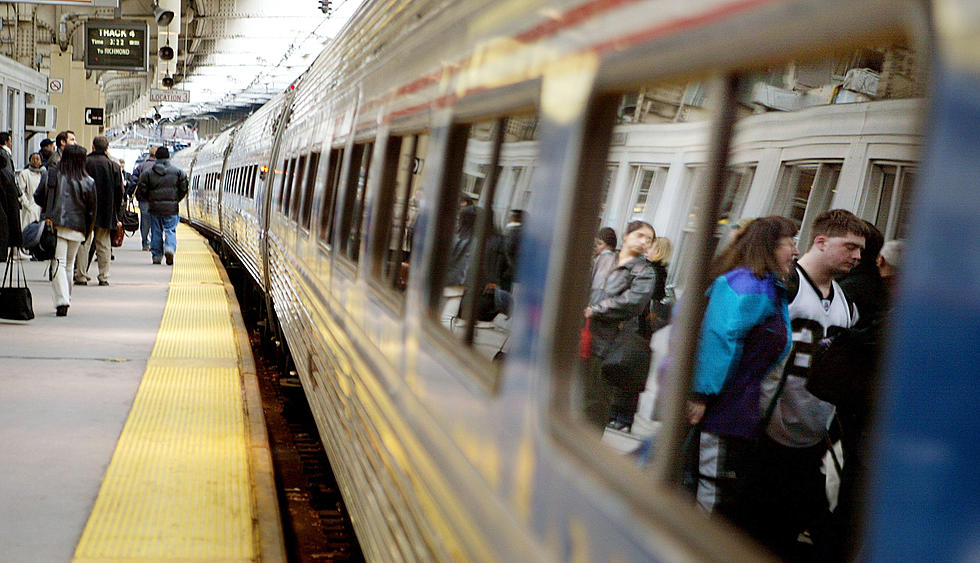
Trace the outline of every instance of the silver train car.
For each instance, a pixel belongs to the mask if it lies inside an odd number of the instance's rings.
[[[738,217],[779,213],[798,220],[804,234],[817,213],[842,206],[875,223],[890,238],[909,238],[913,256],[923,256],[939,216],[919,220],[921,209],[944,208],[935,184],[964,185],[930,163],[941,159],[976,173],[973,164],[937,136],[947,93],[979,79],[967,53],[980,19],[966,1],[778,0],[459,2],[376,0],[368,1],[294,85],[237,126],[172,158],[192,179],[183,219],[215,238],[247,270],[277,318],[366,555],[372,560],[542,561],[753,560],[771,557],[734,528],[700,513],[677,485],[682,417],[680,401],[648,425],[657,437],[653,463],[642,468],[582,418],[577,340],[587,299],[593,236],[599,227],[643,218],[676,242],[671,277],[679,292],[704,292],[706,263]],[[901,396],[906,374],[892,362],[878,428],[883,436],[862,544],[870,558],[958,559],[973,533],[930,529],[897,540],[887,532],[936,515],[931,506],[881,492],[895,476],[896,437],[922,430],[906,426]],[[495,268],[476,258],[458,271],[453,245],[464,205],[475,204],[475,257],[501,246],[519,226],[519,245]],[[673,323],[682,351],[693,352],[698,314],[692,310]],[[945,356],[937,353],[914,376],[946,377]],[[953,500],[943,507],[962,515],[965,530],[978,512]],[[927,466],[912,472],[919,482],[945,477]],[[977,105],[957,105],[976,132]],[[914,331],[915,321],[901,318],[895,341]],[[662,359],[664,331],[654,336],[655,363]],[[958,187],[960,209],[977,209]],[[680,365],[674,376],[689,379],[691,366]],[[975,247],[977,225],[965,234]]]

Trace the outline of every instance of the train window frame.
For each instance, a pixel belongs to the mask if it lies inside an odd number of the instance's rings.
[[[452,240],[459,209],[459,198],[463,195],[464,167],[471,127],[483,123],[492,123],[496,130],[491,143],[491,158],[488,168],[490,177],[481,190],[481,199],[474,205],[479,205],[487,193],[493,193],[500,184],[500,155],[504,140],[503,132],[508,119],[532,116],[539,120],[541,116],[538,101],[540,82],[532,82],[519,85],[521,94],[535,96],[522,104],[487,112],[484,105],[474,103],[480,109],[466,112],[467,101],[460,102],[453,121],[430,131],[429,143],[440,137],[439,144],[430,144],[426,150],[430,158],[442,158],[441,176],[436,180],[436,208],[429,210],[432,233],[427,236],[432,242],[427,245],[428,264],[421,267],[418,274],[425,277],[423,290],[421,327],[427,342],[437,347],[441,353],[453,359],[464,376],[460,380],[469,383],[475,382],[486,392],[495,393],[505,370],[506,360],[499,362],[488,359],[467,342],[469,335],[462,340],[443,325],[441,317],[442,310],[443,283],[447,270],[448,247]],[[474,327],[474,316],[471,311],[466,322],[469,327]],[[540,139],[535,161],[541,158]],[[475,298],[469,306],[475,308]]]
[[[304,194],[307,170],[308,154],[302,154],[297,157],[292,184],[293,198],[290,203],[289,216],[291,220],[298,223],[302,202],[302,197]]]
[[[338,238],[335,242],[336,255],[340,258],[340,262],[352,270],[356,269],[360,261],[361,248],[366,238],[362,232],[365,217],[368,191],[373,173],[373,161],[376,139],[352,143],[346,155],[346,174],[343,174],[343,200],[340,207]]]
[[[686,389],[690,383],[696,339],[691,337],[674,355],[678,360],[671,368],[679,382],[669,401],[664,428],[658,438],[652,475],[642,473],[614,453],[596,456],[597,440],[587,440],[588,429],[576,419],[571,403],[569,366],[573,366],[581,323],[576,318],[578,301],[569,304],[567,289],[581,288],[582,280],[566,279],[559,278],[547,295],[563,295],[561,305],[546,301],[544,315],[556,315],[555,321],[543,334],[554,346],[543,363],[551,389],[543,404],[548,429],[556,441],[580,458],[584,465],[644,519],[671,522],[678,530],[698,529],[705,537],[682,531],[679,535],[692,547],[721,559],[739,559],[729,547],[753,559],[765,553],[757,549],[744,549],[744,534],[731,535],[731,528],[708,519],[692,517],[699,511],[673,488],[677,471],[676,456],[663,453],[675,451],[684,437],[680,430]],[[607,93],[622,86],[638,73],[631,69],[644,68],[639,60],[650,60],[658,71],[639,78],[649,81],[692,75],[698,70],[716,72],[725,88],[721,113],[711,117],[712,139],[708,146],[709,178],[696,197],[703,196],[720,206],[724,198],[725,168],[739,164],[731,160],[730,143],[734,133],[736,92],[746,85],[739,79],[765,63],[770,52],[780,52],[779,60],[812,57],[835,47],[822,35],[841,20],[825,16],[804,33],[778,32],[744,51],[736,50],[721,63],[698,57],[693,68],[670,68],[679,62],[657,65],[656,60],[663,57],[652,44],[643,48],[643,56],[624,50],[609,57],[616,60],[595,83],[589,110],[580,119],[585,122],[578,144],[589,140],[589,151],[583,151],[574,180],[570,203],[563,204],[561,221],[575,225],[593,225],[582,201],[593,203],[601,175],[597,171],[606,164],[595,159],[597,152],[604,156],[609,146],[596,150],[595,141],[607,142],[600,115],[614,113],[615,104]],[[691,297],[678,316],[676,331],[689,335],[697,333],[704,310],[704,292],[707,288],[708,241],[717,234],[718,209],[709,206],[696,230],[698,247],[691,255],[701,254],[693,276],[699,280],[686,291]],[[929,29],[920,12],[915,19],[894,8],[873,28],[868,24],[854,24],[846,31],[846,45],[905,34],[910,43],[925,50]],[[549,276],[571,272],[583,266],[591,231],[570,228],[558,244],[563,250],[551,260],[560,267],[549,271]],[[683,513],[670,514],[671,508],[683,508]]]
[[[318,149],[310,152],[303,190],[302,207],[300,214],[300,225],[308,234],[311,228],[312,222],[314,192],[318,175],[321,153]]]
[[[333,249],[336,205],[337,195],[341,187],[341,183],[343,162],[346,155],[346,147],[342,145],[330,148],[325,166],[326,170],[326,176],[324,180],[324,192],[321,202],[319,216],[318,242],[325,251],[329,252]]]

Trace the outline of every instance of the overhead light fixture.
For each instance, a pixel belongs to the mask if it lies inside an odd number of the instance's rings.
[[[159,48],[159,56],[161,60],[168,61],[173,59],[175,54],[173,49],[169,44],[169,43]]]
[[[162,78],[162,85],[165,87],[169,88],[173,86],[174,84],[174,80],[172,76],[168,75],[167,75]]]
[[[154,14],[156,21],[159,26],[168,26],[173,21],[175,14],[173,10],[163,8],[158,5],[160,4],[154,4]]]

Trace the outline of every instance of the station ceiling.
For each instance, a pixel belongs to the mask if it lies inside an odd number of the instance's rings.
[[[245,109],[263,103],[286,88],[309,66],[324,47],[340,30],[360,4],[362,0],[331,0],[329,14],[321,11],[318,0],[182,0],[175,46],[177,53],[172,71],[175,82],[173,89],[189,91],[190,103],[156,102],[148,105],[139,99],[150,88],[159,88],[159,70],[152,70],[150,77],[143,73],[107,71],[97,80],[106,95],[107,106],[118,110],[131,104],[139,104],[141,113],[135,117],[152,117],[156,115],[173,120]],[[160,64],[156,55],[159,46],[169,43],[166,29],[175,34],[174,24],[167,28],[158,27],[152,17],[155,0],[121,0],[120,9],[122,19],[150,17],[150,65]]]

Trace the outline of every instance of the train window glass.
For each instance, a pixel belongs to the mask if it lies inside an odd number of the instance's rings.
[[[610,112],[608,155],[592,155],[595,179],[582,203],[577,222],[590,225],[588,234],[576,232],[581,248],[575,247],[582,264],[571,274],[582,277],[576,293],[561,300],[569,306],[570,325],[588,334],[566,359],[562,372],[568,374],[559,388],[563,397],[561,409],[588,435],[592,450],[607,455],[634,450],[659,427],[654,411],[656,392],[655,365],[662,360],[668,314],[668,275],[677,269],[673,242],[684,234],[691,216],[698,214],[693,194],[705,179],[701,172],[708,157],[709,142],[717,95],[708,82],[649,83],[616,95],[615,113]],[[615,360],[616,341],[619,335],[636,335],[636,353]],[[595,449],[597,442],[608,447]],[[655,352],[648,356],[653,341]]]
[[[332,243],[333,222],[335,203],[340,181],[342,164],[344,157],[344,148],[335,148],[330,151],[327,166],[327,177],[324,185],[325,191],[322,199],[320,220],[319,239],[330,247]]]
[[[297,173],[297,158],[290,159],[284,177],[284,196],[281,210],[283,214],[288,216],[290,212],[292,200],[294,196],[295,186],[295,180]]]
[[[286,193],[289,175],[289,167],[290,161],[284,158],[280,167],[276,172],[280,175],[277,202],[277,206],[280,212],[282,212],[284,208],[284,202],[286,197]]]
[[[291,218],[298,221],[300,214],[305,187],[305,181],[307,170],[307,155],[303,155],[298,158],[294,172],[294,178],[292,183],[293,201],[291,202],[290,213]]]
[[[305,177],[302,205],[301,222],[303,228],[309,230],[311,225],[313,202],[313,194],[316,181],[316,174],[319,166],[320,152],[313,152],[310,156],[309,165]]]
[[[792,291],[788,334],[762,331],[774,317],[753,317],[745,310],[719,308],[724,301],[710,292],[693,379],[694,399],[686,406],[701,426],[688,486],[703,512],[723,515],[783,558],[855,558],[864,500],[860,488],[848,488],[846,484],[861,481],[870,461],[867,437],[875,438],[874,429],[860,413],[870,413],[875,391],[846,395],[829,380],[822,391],[796,383],[820,381],[811,345],[849,328],[878,331],[889,297],[890,269],[880,269],[873,256],[856,267],[826,260],[826,242],[814,243],[826,221],[835,216],[837,223],[862,229],[865,219],[881,231],[880,243],[905,236],[922,139],[925,76],[913,50],[903,43],[867,44],[822,59],[786,61],[742,76],[720,214],[732,224],[743,218],[777,215],[789,220],[789,230],[797,229],[800,275],[791,263],[785,276]],[[775,344],[792,346],[785,360],[774,356],[756,368],[744,361],[746,352]],[[752,393],[761,395],[750,419],[735,420],[746,412],[727,399]],[[860,360],[831,343],[823,358],[839,366]],[[775,225],[773,218],[758,219],[737,231],[762,242],[765,231],[752,225]],[[720,356],[726,361],[713,368],[709,356],[725,345],[743,352],[743,358]],[[837,284],[829,293],[812,291],[813,285],[834,278]],[[735,254],[742,239],[728,236],[719,245]],[[714,265],[726,268],[746,263],[715,258]],[[741,446],[758,447],[750,458],[738,458]],[[815,491],[810,502],[800,503],[799,490]],[[745,328],[737,333],[724,332],[734,321]],[[873,365],[871,346],[859,353]],[[765,435],[761,443],[739,437],[759,435]],[[839,407],[816,399],[811,390]],[[839,439],[832,451],[823,445]],[[871,233],[863,239],[867,245],[876,237]],[[861,373],[874,382],[875,373]]]
[[[377,240],[387,242],[375,245],[371,274],[383,281],[384,286],[404,292],[407,283],[412,245],[412,227],[417,211],[420,194],[422,168],[428,143],[428,134],[419,134],[389,138],[389,152],[392,159],[396,159],[390,174],[386,168],[379,195]]]
[[[368,178],[374,143],[354,144],[351,155],[350,167],[348,172],[341,224],[340,243],[344,255],[356,263],[359,258],[360,247],[362,235],[361,231],[366,210],[364,205],[368,183]]]
[[[521,188],[519,175],[501,174],[502,169],[518,166],[529,169],[534,166],[539,151],[537,114],[526,114],[455,126],[453,137],[465,141],[465,147],[452,148],[444,190],[443,208],[451,212],[441,214],[437,228],[440,234],[436,257],[433,297],[430,302],[430,313],[444,329],[487,362],[504,359],[508,350],[512,296],[519,290],[520,282],[516,275],[516,266],[524,218],[537,210],[511,208],[514,190]]]

